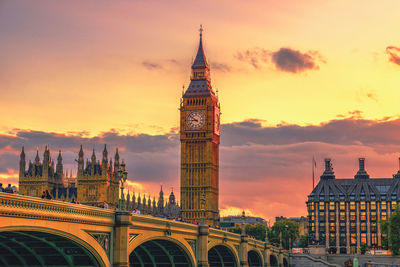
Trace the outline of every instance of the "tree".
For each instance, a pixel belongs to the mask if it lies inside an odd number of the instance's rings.
[[[389,233],[388,238],[390,246],[390,250],[392,251],[393,255],[399,255],[400,253],[400,208],[398,207],[391,215],[389,219]]]
[[[299,247],[303,247],[302,248],[308,247],[309,235],[307,232],[305,235],[301,235],[300,238],[299,243]]]
[[[245,229],[247,234],[252,237],[258,240],[264,241],[266,236],[266,227],[264,224],[258,223],[254,225],[247,224]]]
[[[280,243],[280,237],[282,237],[282,245],[285,249],[289,249],[289,241],[293,243],[299,236],[298,224],[296,222],[288,220],[279,220],[281,221],[276,221],[272,227],[268,232],[268,237],[270,242],[278,246]]]
[[[362,242],[360,248],[360,250],[361,254],[365,254],[368,249],[368,247],[366,243]]]
[[[382,242],[383,243],[387,240],[388,245],[387,245],[390,250],[392,251],[393,255],[400,255],[400,209],[398,206],[397,209],[393,212],[388,220],[384,220],[380,221],[382,232],[382,234],[386,235],[387,239]]]
[[[265,240],[266,232],[266,227],[264,224],[258,223],[254,225],[250,224],[246,224],[245,227],[245,233],[249,236],[255,239],[263,241]],[[240,234],[241,232],[241,227],[239,226],[235,226],[237,227],[232,228],[232,232]]]

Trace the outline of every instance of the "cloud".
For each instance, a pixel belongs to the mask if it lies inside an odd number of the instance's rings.
[[[143,66],[149,70],[154,70],[161,69],[163,68],[161,64],[160,66],[160,64],[148,61],[144,61],[141,63],[142,65]]]
[[[255,69],[259,69],[261,68],[261,64],[268,62],[270,58],[271,52],[262,48],[257,47],[255,48],[246,50],[246,51],[241,52],[237,52],[234,56],[236,58],[241,61],[247,62],[248,63],[252,65]]]
[[[400,65],[400,48],[393,46],[389,46],[386,48],[386,52],[389,56],[389,61],[394,63],[395,64]]]
[[[270,62],[274,65],[277,70],[286,72],[295,73],[303,72],[307,70],[319,70],[318,62],[327,63],[324,59],[319,53],[318,51],[309,51],[305,53],[289,48],[281,48],[277,51],[271,51],[261,48],[256,47],[242,52],[238,52],[234,55],[238,60],[249,63],[256,69],[261,69],[266,63]]]
[[[303,53],[297,50],[294,50],[290,48],[281,48],[272,54],[272,61],[275,65],[276,68],[282,71],[289,72],[293,73],[302,72],[306,70],[318,70],[319,68],[316,62],[316,58],[317,56],[316,52],[310,53]]]
[[[211,65],[211,69],[216,70],[218,70],[224,72],[230,72],[232,70],[231,66],[227,65],[229,64],[217,62],[213,62]]]
[[[379,120],[367,120],[362,117],[362,112],[356,110],[343,115],[339,118],[316,125],[308,125],[284,124],[272,126],[265,126],[266,121],[254,119],[222,125],[220,153],[220,207],[226,213],[235,212],[239,209],[249,209],[253,214],[262,216],[268,219],[277,216],[298,216],[306,214],[305,201],[311,190],[311,160],[313,156],[317,159],[316,179],[323,173],[323,158],[328,157],[332,158],[337,178],[352,178],[358,169],[357,157],[367,157],[366,168],[371,177],[388,177],[397,172],[397,160],[400,150],[400,118],[383,118]],[[52,158],[56,158],[57,150],[62,148],[64,166],[76,174],[76,157],[82,142],[86,158],[90,158],[94,146],[96,150],[97,159],[101,159],[101,152],[106,142],[110,158],[114,155],[117,146],[120,150],[120,156],[127,163],[129,186],[130,191],[153,196],[158,194],[160,183],[164,185],[165,196],[169,193],[171,187],[175,188],[176,195],[179,200],[180,150],[179,138],[175,130],[168,133],[158,135],[136,134],[120,134],[115,129],[96,136],[89,137],[82,133],[68,134],[48,133],[36,131],[16,130],[9,134],[0,135],[0,182],[15,181],[18,170],[19,152],[23,142],[28,159],[34,160],[37,145],[42,159],[44,145],[49,144],[52,154]]]

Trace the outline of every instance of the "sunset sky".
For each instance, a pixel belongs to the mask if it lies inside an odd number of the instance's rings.
[[[0,182],[16,184],[20,148],[25,145],[28,159],[33,159],[38,146],[42,157],[46,143],[54,153],[61,148],[66,167],[76,172],[75,158],[82,143],[86,156],[95,147],[99,157],[105,142],[113,153],[118,146],[129,170],[130,189],[138,193],[156,195],[162,183],[168,195],[172,187],[179,193],[179,102],[183,86],[189,85],[190,67],[199,42],[199,25],[203,24],[205,52],[210,64],[213,89],[218,89],[222,115],[222,131],[220,151],[220,206],[222,214],[237,213],[243,209],[270,220],[277,216],[306,216],[305,200],[312,188],[311,175],[311,160],[314,155],[317,161],[316,177],[322,175],[324,157],[332,157],[336,177],[351,178],[357,171],[357,157],[366,157],[366,169],[373,178],[390,177],[397,172],[400,153],[400,1],[312,1],[255,0],[251,1],[125,1],[88,0],[84,1],[36,1],[0,0]]]

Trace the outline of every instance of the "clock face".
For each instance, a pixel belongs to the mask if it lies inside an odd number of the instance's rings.
[[[187,117],[187,118],[186,122],[189,127],[193,129],[197,129],[201,128],[204,124],[205,120],[205,117],[203,113],[199,111],[193,111],[195,112],[191,112]]]

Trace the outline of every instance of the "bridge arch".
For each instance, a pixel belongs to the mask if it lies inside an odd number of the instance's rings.
[[[248,251],[248,261],[249,267],[263,267],[263,258],[260,252],[254,249]]]
[[[156,236],[151,238],[147,239],[140,243],[130,249],[129,260],[129,266],[134,267],[162,266],[191,267],[195,267],[195,262],[193,254],[187,248],[187,247],[178,240],[172,238],[159,236]]]
[[[13,227],[0,227],[0,265],[4,264],[6,266],[12,265],[25,266],[44,266],[57,264],[57,266],[109,266],[110,264],[107,256],[94,238],[92,243],[97,244],[99,248],[95,248],[91,245],[80,238],[71,234],[62,231],[40,227],[28,226],[17,226]],[[104,255],[100,255],[102,251]]]
[[[285,267],[289,267],[289,265],[288,261],[286,257],[284,257],[283,260],[283,266]]]
[[[278,261],[278,257],[273,254],[271,254],[270,257],[270,266],[273,267],[278,267],[279,265]]]
[[[238,267],[239,265],[239,260],[237,254],[236,254],[234,249],[229,246],[225,244],[217,244],[208,249],[208,258],[209,266],[212,267]]]

